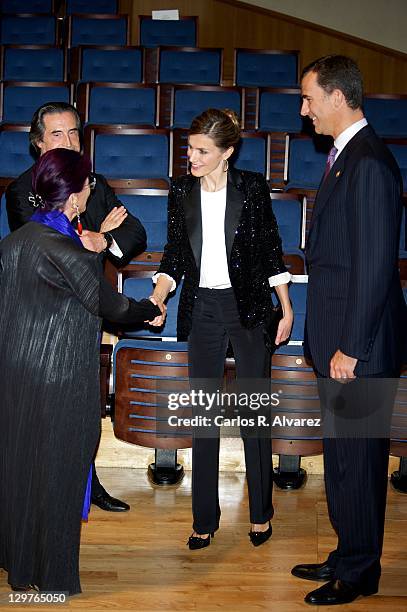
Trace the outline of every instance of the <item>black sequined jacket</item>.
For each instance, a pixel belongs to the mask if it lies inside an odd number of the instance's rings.
[[[247,328],[253,328],[265,321],[271,307],[271,291],[268,278],[286,271],[282,258],[281,242],[276,221],[272,210],[269,189],[262,174],[230,168],[228,172],[227,193],[225,219],[225,238],[230,280],[235,293],[241,324]],[[202,239],[200,180],[192,175],[185,175],[173,180],[168,199],[168,242],[165,248],[159,271],[170,275],[178,284],[184,275],[184,281],[179,303],[177,327],[179,340],[185,340],[190,332],[194,301],[199,286]]]

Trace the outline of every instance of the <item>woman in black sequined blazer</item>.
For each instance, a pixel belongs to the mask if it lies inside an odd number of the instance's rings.
[[[190,377],[192,382],[198,379],[206,392],[221,389],[227,345],[230,340],[234,353],[238,378],[269,378],[270,356],[264,345],[263,327],[272,307],[272,286],[276,291],[284,312],[275,339],[277,344],[287,339],[291,330],[293,317],[287,287],[290,278],[282,259],[281,243],[266,181],[261,174],[230,168],[228,161],[240,139],[240,125],[233,111],[210,109],[192,121],[188,142],[188,154],[192,174],[177,178],[171,186],[168,202],[168,240],[159,270],[153,295],[163,314],[155,319],[154,324],[161,325],[165,316],[165,299],[184,277],[178,312],[178,340],[188,339]],[[218,495],[219,428],[212,423],[210,428],[194,431],[192,477],[193,532],[188,542],[190,549],[198,549],[210,545],[210,536],[219,526],[220,511]],[[272,501],[272,461],[270,436],[258,436],[241,428],[244,445],[249,495],[251,528],[249,535],[253,545],[263,544],[271,535]]]

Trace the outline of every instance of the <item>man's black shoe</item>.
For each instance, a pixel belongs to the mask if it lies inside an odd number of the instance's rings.
[[[326,560],[325,562],[318,564],[306,564],[296,565],[291,571],[292,575],[302,579],[325,582],[333,579],[335,570],[327,564]]]
[[[104,490],[104,491],[96,495],[92,495],[91,503],[99,507],[100,509],[111,512],[125,512],[129,510],[130,506],[125,502],[111,496]]]
[[[337,605],[349,603],[356,599],[359,595],[366,596],[377,593],[377,587],[367,587],[338,580],[331,580],[326,584],[307,594],[304,600],[307,603],[313,605]]]

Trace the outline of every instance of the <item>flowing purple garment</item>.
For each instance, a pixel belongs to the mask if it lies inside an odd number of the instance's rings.
[[[31,221],[46,225],[63,234],[73,239],[78,245],[83,246],[79,237],[76,233],[69,220],[63,212],[58,210],[54,210],[49,212],[37,211],[34,214],[31,218]],[[92,467],[91,465],[90,468],[85,493],[83,509],[82,510],[82,519],[87,521],[89,513],[91,502]]]

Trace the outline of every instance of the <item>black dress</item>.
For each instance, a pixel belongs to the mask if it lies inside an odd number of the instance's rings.
[[[116,293],[103,279],[99,257],[75,244],[72,239],[48,227],[30,222],[0,242],[0,567],[8,571],[9,583],[15,585],[36,584],[41,590],[66,592],[72,595],[81,591],[79,576],[79,552],[82,509],[87,478],[100,431],[99,370],[100,316],[121,323],[130,323],[154,318],[159,310],[149,301],[134,302]]]

